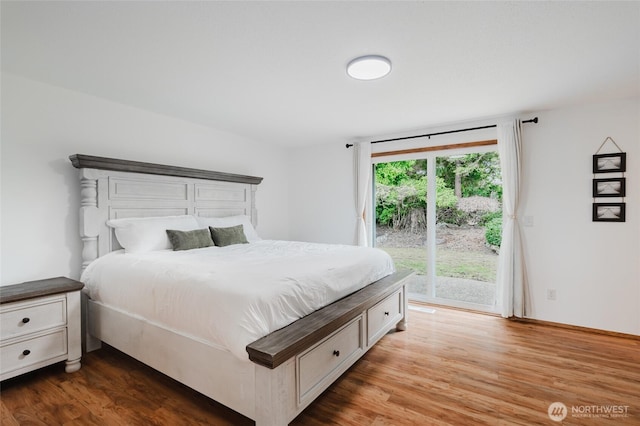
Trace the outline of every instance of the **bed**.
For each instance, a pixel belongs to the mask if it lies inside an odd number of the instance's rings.
[[[378,250],[344,246],[261,240],[254,231],[258,221],[254,195],[263,178],[76,154],[69,157],[80,176],[80,235],[83,242],[82,259],[83,279],[88,283],[83,297],[85,350],[95,350],[104,342],[255,421],[258,426],[286,425],[391,329],[406,330],[406,282],[410,271],[393,271]],[[225,231],[241,224],[248,243],[198,248],[191,250],[135,251],[123,231],[116,237],[119,225],[133,223],[179,229],[191,232],[193,219],[200,228]],[[220,291],[231,300],[218,309],[206,309],[223,296],[194,289],[185,286],[206,287],[219,276],[222,283],[233,283]],[[244,273],[233,276],[246,259],[256,259]],[[248,326],[248,319],[256,316],[261,327]],[[312,297],[298,293],[307,288],[314,288]],[[110,285],[98,284],[98,277]]]

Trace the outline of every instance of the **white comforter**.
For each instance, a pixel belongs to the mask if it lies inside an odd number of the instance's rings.
[[[394,268],[391,258],[383,251],[371,248],[283,241],[262,240],[255,243],[181,251],[167,250],[136,254],[120,251],[101,257],[89,265],[81,278],[91,298],[113,308],[139,316],[149,321],[228,350],[242,359],[249,359],[245,347],[250,343],[393,272]]]

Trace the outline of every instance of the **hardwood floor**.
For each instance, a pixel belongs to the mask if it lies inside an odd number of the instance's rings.
[[[497,317],[437,307],[433,314],[410,310],[408,331],[389,334],[298,417],[292,425],[500,425],[560,424],[551,421],[547,410],[552,402],[561,402],[568,408],[565,425],[640,425],[640,340],[505,320]],[[2,383],[0,399],[1,425],[253,425],[252,421],[145,366],[112,348],[105,347],[83,357],[82,370],[68,375],[60,363]]]

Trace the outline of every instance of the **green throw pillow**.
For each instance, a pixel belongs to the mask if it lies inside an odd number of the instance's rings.
[[[220,247],[235,244],[244,244],[248,243],[248,242],[244,233],[244,228],[242,224],[236,226],[224,228],[219,228],[209,227],[215,245],[220,246]]]
[[[205,228],[194,230],[188,231],[170,230],[166,230],[169,239],[172,245],[174,251],[181,250],[185,250],[214,246],[209,230]]]

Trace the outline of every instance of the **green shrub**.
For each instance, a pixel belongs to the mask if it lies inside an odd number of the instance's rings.
[[[491,218],[486,224],[485,229],[485,240],[489,245],[494,246],[500,247],[501,243],[502,227],[502,216],[498,217]]]
[[[376,181],[376,220],[378,224],[396,227],[397,225],[409,223],[409,216],[416,210],[422,209],[426,212],[426,202],[427,178],[424,176],[410,181],[405,181],[398,185],[387,185]],[[438,177],[436,179],[436,204],[437,210],[444,209],[454,209],[457,202],[453,189],[447,187],[443,179]],[[398,180],[397,175],[393,178],[388,180]]]
[[[416,212],[421,210],[423,215],[426,219],[427,199],[427,178],[423,176],[412,181],[406,181],[399,185],[388,185],[376,182],[376,222],[381,225],[391,226],[395,228],[405,228],[407,224],[415,222]],[[453,192],[453,189],[447,187],[442,178],[436,178],[436,209],[454,209],[458,200]]]
[[[480,217],[479,225],[485,226],[488,222],[498,217],[501,221],[502,215],[502,210],[499,210],[494,212],[490,212],[483,214],[481,218]]]
[[[469,194],[463,193],[463,196],[485,197],[491,194],[496,194],[499,203],[501,190],[497,153],[469,154],[462,158],[447,159],[446,157],[439,157],[436,163],[436,222],[457,225],[484,225],[494,218],[501,216],[501,212],[484,214],[477,208],[472,211],[458,206],[459,201],[455,194],[456,174],[461,176],[463,187],[471,190]],[[381,225],[389,226],[395,229],[422,229],[426,227],[426,199],[427,193],[426,160],[409,160],[403,161],[375,164],[375,198],[376,222]]]
[[[470,215],[467,213],[455,207],[436,207],[436,223],[446,223],[460,226],[465,224],[468,222]]]

